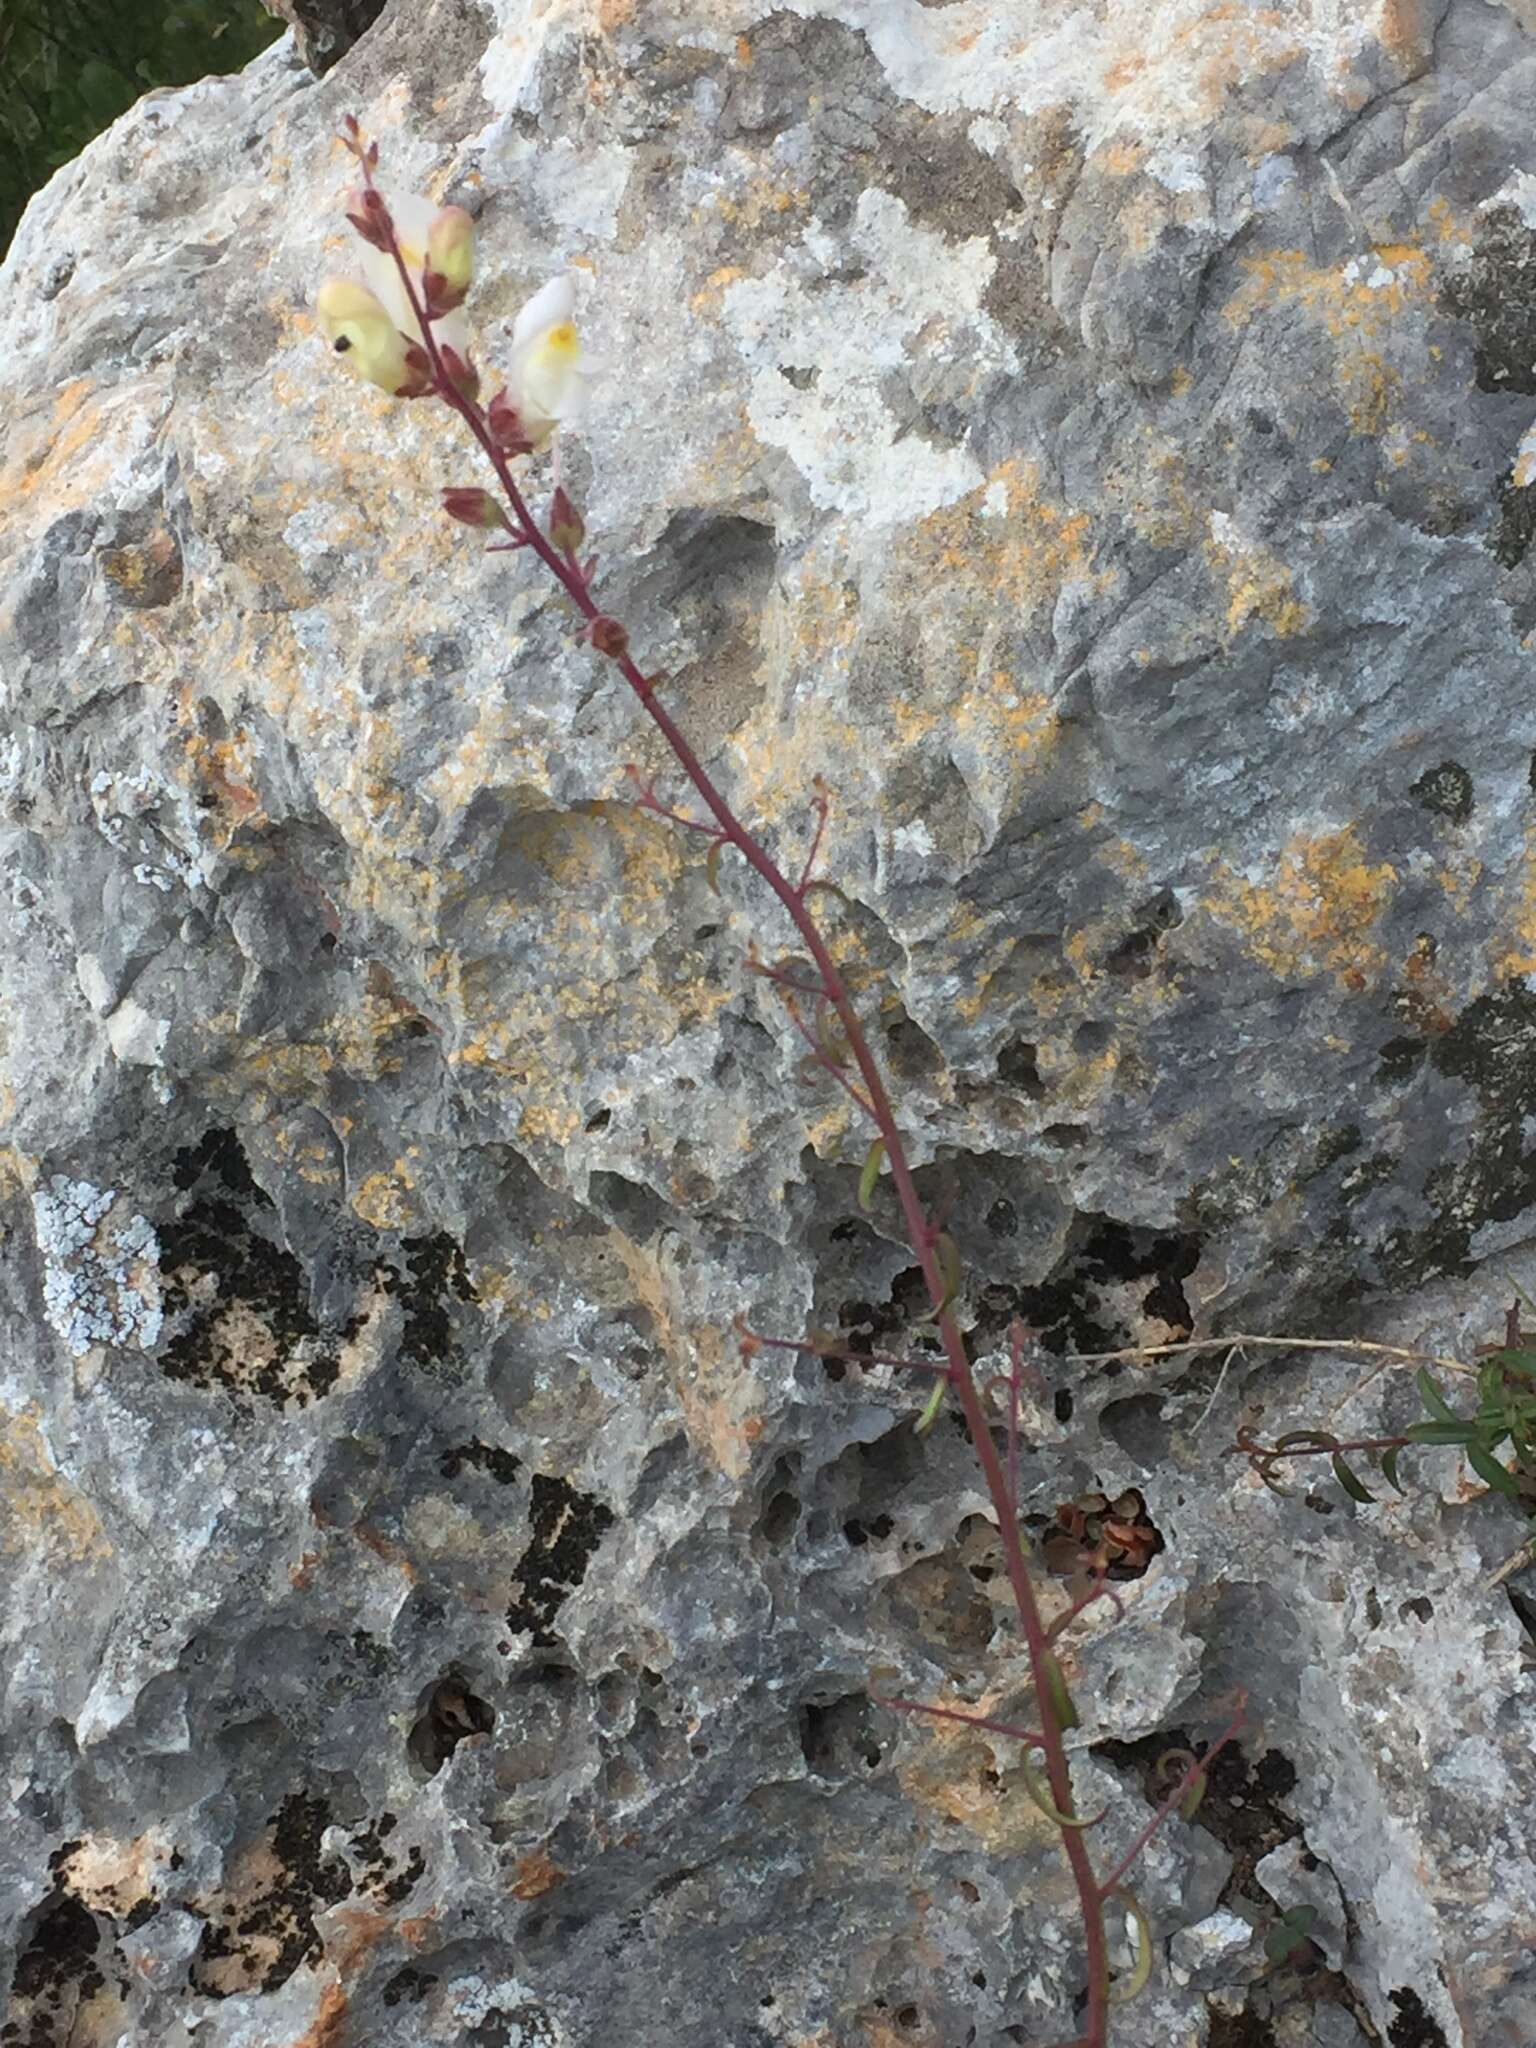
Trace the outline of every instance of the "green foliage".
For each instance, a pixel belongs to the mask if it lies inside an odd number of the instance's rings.
[[[0,250],[7,246],[28,196],[152,86],[188,84],[206,75],[239,70],[282,31],[256,0],[0,0]]]

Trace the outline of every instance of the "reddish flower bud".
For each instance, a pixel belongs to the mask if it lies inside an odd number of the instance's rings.
[[[394,225],[387,205],[378,189],[370,185],[359,185],[348,194],[346,218],[363,241],[376,248],[387,251],[394,237]]]
[[[468,359],[450,346],[444,344],[440,350],[444,365],[453,384],[469,401],[474,402],[478,396],[480,385],[479,373]]]
[[[500,390],[491,400],[487,414],[488,424],[502,451],[510,455],[519,455],[531,452],[533,444],[524,429],[520,414],[508,398],[505,390]]]
[[[503,511],[489,492],[479,487],[450,487],[442,491],[442,509],[451,518],[472,527],[491,529],[499,528],[510,531],[509,523]]]
[[[600,615],[593,619],[587,629],[587,636],[595,649],[611,659],[619,660],[627,654],[629,643],[629,633],[621,622],[607,615]]]
[[[563,487],[558,485],[553,495],[548,531],[551,542],[562,553],[573,554],[585,537],[584,522]]]

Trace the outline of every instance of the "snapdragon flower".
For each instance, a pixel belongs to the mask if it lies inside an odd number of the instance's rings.
[[[506,397],[517,412],[530,445],[537,451],[546,447],[558,428],[578,417],[594,367],[584,354],[574,318],[575,286],[569,273],[550,280],[521,309],[514,324]]]

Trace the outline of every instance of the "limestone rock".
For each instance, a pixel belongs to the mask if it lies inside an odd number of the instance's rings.
[[[477,474],[445,420],[338,375],[308,311],[320,278],[345,265],[343,114],[380,136],[388,176],[477,212],[479,354],[494,365],[526,293],[569,266],[606,379],[564,459],[621,615],[712,772],[790,864],[804,856],[815,775],[832,784],[827,917],[893,1077],[927,1196],[949,1204],[976,1357],[996,1362],[1014,1314],[1041,1331],[1048,1384],[1025,1414],[1031,1527],[1087,1494],[1137,1488],[1164,1548],[1068,1639],[1086,1713],[1075,1770],[1106,1861],[1140,1828],[1167,1751],[1209,1737],[1241,1683],[1250,1728],[1136,1874],[1159,1943],[1265,1906],[1255,1867],[1290,1842],[1335,1873],[1345,1907],[1338,1979],[1273,2016],[1276,2039],[1338,2041],[1359,2015],[1394,2048],[1490,2048],[1534,2039],[1531,1607],[1486,1584],[1523,1529],[1445,1450],[1414,1457],[1407,1496],[1359,1506],[1314,1467],[1280,1500],[1225,1450],[1240,1423],[1374,1436],[1414,1418],[1410,1376],[1337,1351],[1084,1363],[1078,1354],[1222,1330],[1362,1335],[1470,1358],[1536,1276],[1536,717],[1532,710],[1536,220],[1526,176],[1536,57],[1528,8],[1454,0],[1267,9],[1050,0],[430,0],[393,8],[317,83],[283,42],[239,77],[148,96],[31,204],[0,278],[0,919],[0,1529],[7,1821],[0,1831],[0,1973],[22,2041],[280,2044],[997,2048],[1069,2038],[1081,1979],[1066,1872],[1005,1744],[882,1707],[879,1688],[1028,1712],[986,1504],[959,1431],[913,1436],[914,1388],[891,1369],[737,1353],[731,1319],[899,1346],[924,1306],[893,1208],[854,1201],[865,1141],[742,956],[786,941],[750,878],[626,805],[623,765],[667,766],[548,588],[437,517],[435,490]],[[1116,2022],[1115,2048],[1229,2041],[1253,1974],[1237,1954],[1155,1982]]]

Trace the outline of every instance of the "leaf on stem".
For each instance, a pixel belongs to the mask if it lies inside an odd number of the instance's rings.
[[[870,1144],[864,1163],[858,1186],[858,1201],[860,1209],[867,1212],[870,1208],[886,1147],[886,1140],[878,1135]]]
[[[1180,1799],[1177,1810],[1180,1818],[1186,1822],[1192,1821],[1204,1799],[1208,1783],[1206,1772],[1201,1768],[1195,1772]]]
[[[1436,1383],[1427,1370],[1421,1366],[1416,1372],[1415,1381],[1424,1409],[1438,1422],[1444,1424],[1456,1424],[1459,1419],[1445,1400]]]
[[[947,1232],[941,1232],[933,1243],[944,1285],[944,1291],[940,1300],[921,1320],[938,1322],[947,1312],[960,1292],[962,1270],[959,1250],[954,1240]]]
[[[1106,1818],[1109,1810],[1107,1804],[1097,1816],[1082,1817],[1062,1812],[1052,1801],[1047,1781],[1035,1768],[1026,1755],[1018,1758],[1018,1765],[1026,1791],[1032,1802],[1042,1814],[1060,1829],[1086,1830],[1099,1824]]]
[[[1336,1479],[1345,1492],[1353,1499],[1362,1504],[1375,1505],[1375,1497],[1359,1478],[1341,1455],[1335,1451],[1331,1459],[1332,1470]]]
[[[1469,1464],[1485,1484],[1512,1499],[1520,1499],[1520,1490],[1514,1475],[1481,1444],[1475,1441],[1466,1445],[1466,1456]]]
[[[1120,1903],[1135,1926],[1136,1937],[1135,1960],[1131,1971],[1125,1979],[1112,1985],[1109,1992],[1110,2002],[1117,2005],[1128,2003],[1142,1991],[1150,1979],[1154,1957],[1154,1944],[1149,1918],[1135,1895],[1117,1886],[1106,1896]]]
[[[948,1376],[937,1380],[929,1399],[914,1427],[914,1433],[920,1436],[928,1435],[936,1424],[942,1409],[943,1399]]]
[[[1048,1652],[1041,1658],[1041,1674],[1050,1708],[1058,1727],[1064,1732],[1077,1728],[1080,1724],[1080,1717],[1072,1699],[1060,1666],[1054,1655]]]
[[[1400,1447],[1393,1447],[1383,1453],[1380,1459],[1380,1468],[1385,1479],[1400,1495],[1406,1495],[1406,1490],[1399,1479],[1398,1462],[1400,1455]]]
[[[705,863],[705,876],[710,890],[718,896],[720,892],[719,883],[719,866],[721,854],[727,842],[722,838],[716,838],[710,846]]]

